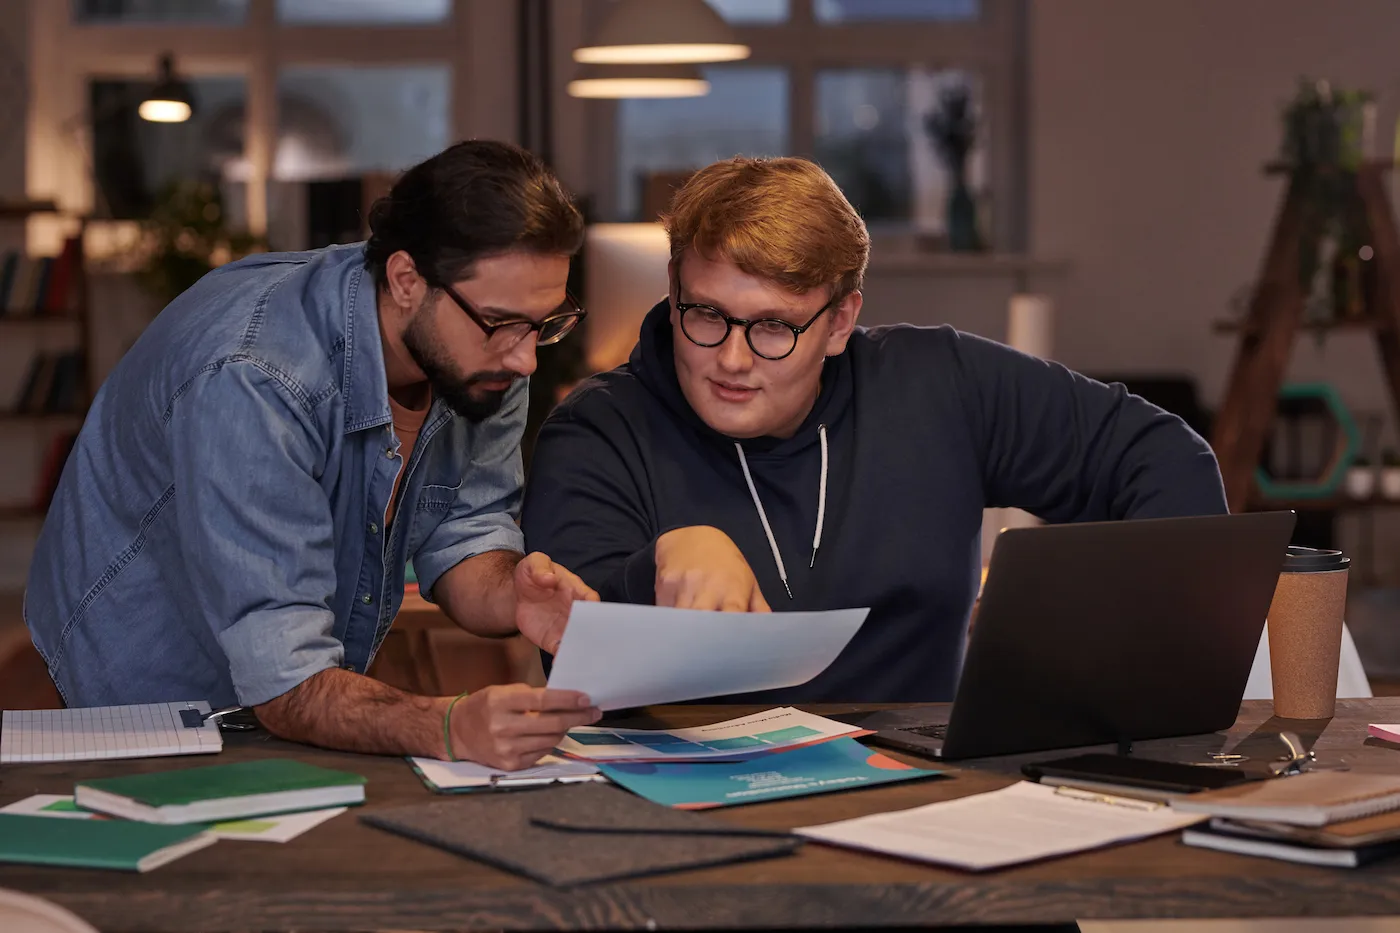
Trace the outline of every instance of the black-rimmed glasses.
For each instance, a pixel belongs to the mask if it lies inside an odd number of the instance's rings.
[[[450,285],[444,284],[439,286],[484,333],[487,341],[495,348],[504,351],[513,348],[534,332],[538,333],[537,346],[546,346],[559,342],[585,318],[587,313],[567,292],[564,304],[557,310],[538,321],[522,318],[493,323],[484,319],[479,312]]]
[[[834,296],[804,324],[796,325],[774,318],[747,320],[732,317],[709,305],[676,301],[682,331],[689,340],[699,346],[709,348],[718,347],[728,339],[732,327],[739,326],[744,329],[746,340],[752,351],[760,357],[773,361],[784,359],[794,351],[799,337],[811,327],[836,301],[838,297]]]

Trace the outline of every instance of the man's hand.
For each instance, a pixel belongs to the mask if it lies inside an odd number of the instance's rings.
[[[458,757],[513,771],[531,765],[556,745],[568,729],[596,722],[601,714],[582,693],[536,688],[521,684],[487,687],[452,704],[452,698],[409,695],[371,678],[334,667],[320,672],[278,697],[254,708],[258,718],[271,733],[285,739],[336,749],[374,754],[446,757],[443,720],[451,707],[452,750]]]
[[[591,706],[588,697],[578,692],[529,687],[523,684],[489,686],[458,701],[451,713],[452,750],[459,759],[468,759],[494,768],[518,770],[530,767],[556,746],[569,729],[596,722],[602,713]]]
[[[764,598],[752,570],[733,541],[719,529],[708,526],[691,526],[667,532],[658,538],[655,546],[656,578],[655,604],[659,606],[740,612],[769,612],[770,608]]]
[[[575,600],[598,601],[600,596],[577,576],[541,553],[536,552],[526,556],[515,566],[514,585],[516,600],[516,627],[521,634],[548,653],[556,653],[566,627],[572,604]]]

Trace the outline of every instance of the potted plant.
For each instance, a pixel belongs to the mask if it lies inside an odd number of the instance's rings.
[[[946,209],[948,246],[952,251],[980,251],[986,248],[977,226],[978,214],[976,200],[967,183],[967,159],[975,143],[977,119],[971,89],[966,81],[958,80],[946,86],[939,95],[939,108],[925,116],[925,129],[948,172],[950,183]]]
[[[1388,448],[1382,453],[1379,482],[1381,495],[1388,499],[1400,499],[1400,453]]]
[[[137,274],[141,282],[164,306],[214,268],[265,247],[263,239],[229,226],[219,186],[211,181],[180,180],[169,184],[162,191],[149,217],[142,221]]]
[[[1282,164],[1291,172],[1293,186],[1301,193],[1298,280],[1304,295],[1304,318],[1314,322],[1329,322],[1343,316],[1364,317],[1361,269],[1354,257],[1370,238],[1363,208],[1356,190],[1356,175],[1367,154],[1367,126],[1374,123],[1374,96],[1370,91],[1334,88],[1329,82],[1304,78],[1283,112],[1284,137],[1280,153]]]
[[[1358,456],[1353,461],[1346,473],[1344,480],[1344,487],[1348,495],[1353,499],[1364,500],[1372,498],[1375,493],[1377,475],[1375,467],[1366,456]]]

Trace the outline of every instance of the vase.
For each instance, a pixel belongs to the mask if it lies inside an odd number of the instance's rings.
[[[1377,471],[1372,466],[1355,465],[1348,468],[1345,475],[1344,484],[1347,493],[1352,499],[1364,500],[1372,498],[1375,494]]]
[[[1400,467],[1394,466],[1384,466],[1381,471],[1379,482],[1381,495],[1387,499],[1400,499]]]
[[[978,215],[976,201],[966,182],[964,174],[959,172],[954,175],[953,184],[947,203],[947,228],[949,248],[953,251],[972,252],[981,251],[984,247],[978,228]]]

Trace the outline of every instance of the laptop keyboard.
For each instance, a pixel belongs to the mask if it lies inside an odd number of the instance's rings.
[[[903,731],[909,732],[930,738],[945,739],[947,730],[947,723],[922,726],[905,727]]]

